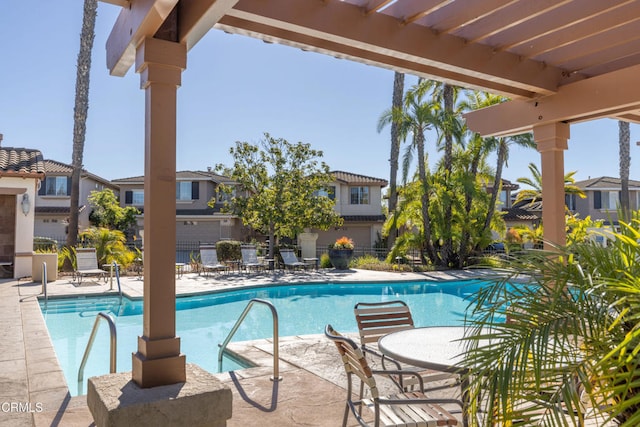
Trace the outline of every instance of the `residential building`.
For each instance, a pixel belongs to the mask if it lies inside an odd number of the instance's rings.
[[[372,247],[379,238],[385,218],[382,212],[382,189],[388,185],[387,180],[341,171],[332,171],[331,174],[335,177],[334,181],[327,186],[327,196],[335,200],[335,209],[345,221],[341,227],[334,227],[326,231],[312,230],[313,233],[317,233],[318,237],[316,242],[317,248],[325,248],[341,236],[346,236],[352,239],[358,247]]]
[[[502,178],[500,192],[498,196],[496,205],[496,209],[500,209],[504,210],[512,208],[512,192],[519,189],[519,185],[515,184],[508,180]],[[486,192],[490,194],[494,192],[493,183],[492,179],[485,187]]]
[[[178,171],[176,175],[176,238],[178,243],[213,243],[223,239],[242,240],[249,234],[249,230],[243,226],[240,220],[236,216],[220,213],[224,203],[224,194],[217,190],[221,184],[233,186],[235,182],[226,177],[207,171]],[[142,214],[138,216],[137,230],[139,239],[144,237],[144,176],[117,179],[111,182],[119,186],[121,195],[120,202],[121,207],[132,206],[138,208]],[[214,208],[208,206],[208,202],[212,199],[216,201]]]
[[[39,150],[23,148],[0,147],[0,278],[20,278],[32,275],[32,261],[34,218],[34,202],[39,184],[45,175],[45,170],[43,156]],[[0,141],[3,139],[0,133]]]
[[[574,195],[567,195],[566,198],[567,207],[573,212],[578,213],[580,218],[585,218],[588,216],[595,220],[603,220],[607,223],[618,224],[618,219],[617,210],[619,206],[621,186],[621,182],[620,178],[608,177],[604,176],[602,177],[592,178],[582,181],[575,182],[574,185],[584,191],[586,198],[583,199]],[[636,210],[640,209],[640,181],[633,180],[629,180],[630,206],[631,210]]]
[[[45,177],[38,190],[35,202],[35,217],[34,232],[35,236],[53,238],[59,241],[64,241],[68,232],[68,220],[70,213],[71,178],[73,166],[53,160],[44,160]],[[89,205],[88,198],[92,191],[100,191],[111,188],[118,197],[118,187],[107,180],[82,169],[81,173],[80,184],[78,226],[80,232],[90,226],[89,217],[91,210]]]

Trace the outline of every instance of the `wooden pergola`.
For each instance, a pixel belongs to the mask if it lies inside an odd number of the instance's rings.
[[[191,48],[212,28],[274,42],[506,96],[510,101],[465,115],[469,128],[485,136],[532,132],[541,156],[543,185],[545,240],[559,244],[565,244],[564,199],[564,157],[571,124],[606,117],[640,123],[640,2],[635,0],[221,0],[101,0],[123,7],[107,42],[107,65],[112,75],[124,76],[134,63],[146,95],[145,142],[145,219],[144,328],[133,361],[133,380],[145,387],[184,381],[185,356],[180,353],[179,338],[175,336],[175,302],[174,255],[175,239],[175,205],[176,93]]]

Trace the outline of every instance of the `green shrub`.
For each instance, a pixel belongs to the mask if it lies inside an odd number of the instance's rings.
[[[44,237],[34,237],[33,242],[33,251],[40,253],[52,253],[57,252],[57,242],[52,239]]]
[[[327,253],[323,253],[320,258],[320,268],[333,268],[333,266]]]
[[[76,261],[75,250],[73,247],[71,250],[66,246],[61,248],[61,249],[58,253],[58,271],[62,271],[64,264],[65,260],[68,259],[73,270],[76,270],[77,266]]]
[[[219,261],[242,260],[241,247],[241,242],[238,241],[226,240],[216,242],[216,250]]]
[[[385,261],[381,260],[374,256],[370,255],[364,255],[364,256],[356,258],[351,262],[350,267],[361,269],[377,271],[401,271],[412,272],[412,267],[407,264],[391,264]]]

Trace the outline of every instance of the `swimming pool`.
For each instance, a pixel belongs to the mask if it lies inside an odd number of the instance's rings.
[[[428,281],[367,284],[359,283],[283,285],[264,287],[256,287],[203,295],[176,298],[176,333],[181,339],[181,351],[186,355],[188,363],[195,363],[212,372],[217,372],[218,344],[224,340],[251,298],[260,298],[270,300],[278,310],[280,336],[285,336],[322,333],[326,324],[331,323],[338,331],[355,332],[357,328],[352,307],[358,302],[371,302],[400,299],[406,302],[411,309],[416,326],[451,326],[460,325],[469,306],[471,296],[486,283],[478,280],[438,282]],[[115,317],[118,335],[117,367],[119,372],[131,371],[131,354],[137,350],[137,338],[142,332],[142,301],[115,297],[81,297],[49,300],[46,306],[39,302],[56,352],[72,395],[77,395],[77,378],[78,370],[97,312],[108,312]],[[271,315],[267,307],[255,305],[232,340],[239,341],[272,337]],[[85,370],[84,379],[109,372],[109,345],[108,328],[102,323]],[[237,369],[238,365],[225,361],[224,370]]]

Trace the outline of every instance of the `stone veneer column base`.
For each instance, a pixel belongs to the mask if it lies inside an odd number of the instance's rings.
[[[88,378],[87,404],[97,427],[112,426],[142,426],[183,425],[191,427],[205,426],[224,427],[232,414],[232,391],[215,377],[195,364],[186,364],[186,382],[149,388],[140,388],[132,380],[131,372],[112,374]]]

